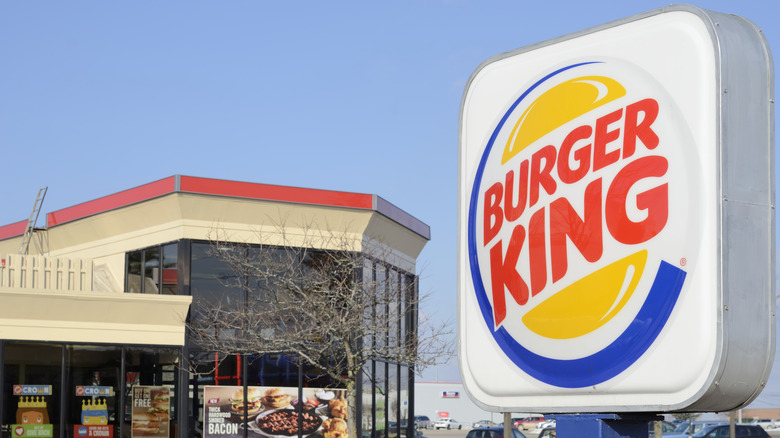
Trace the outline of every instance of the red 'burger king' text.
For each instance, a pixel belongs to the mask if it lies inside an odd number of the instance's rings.
[[[602,259],[605,233],[621,244],[632,245],[647,242],[663,230],[668,220],[668,183],[663,183],[635,195],[635,207],[646,212],[645,218],[635,223],[628,215],[629,191],[637,182],[646,178],[665,176],[668,169],[668,159],[659,155],[647,155],[631,160],[640,142],[650,151],[659,145],[659,138],[652,126],[658,115],[659,106],[656,100],[648,98],[631,104],[598,118],[593,125],[578,126],[565,136],[559,147],[548,145],[539,148],[518,164],[510,163],[504,181],[494,183],[484,191],[483,243],[486,247],[490,245],[490,268],[495,324],[499,325],[506,316],[506,290],[518,305],[523,305],[547,286],[549,275],[553,284],[564,277],[568,269],[567,238],[572,242],[585,260],[592,263]],[[580,217],[566,197],[561,196],[534,210],[542,190],[552,197],[560,184],[573,185],[603,169],[616,165],[622,167],[609,182],[599,177],[587,183],[584,192],[584,214]],[[523,278],[517,268],[522,251],[528,252],[528,279]],[[506,222],[510,227],[514,223],[508,243],[501,239],[493,242]],[[622,144],[616,143],[622,133]],[[530,220],[518,221],[530,215]]]

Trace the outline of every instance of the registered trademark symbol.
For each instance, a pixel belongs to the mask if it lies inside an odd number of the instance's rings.
[[[681,266],[685,266],[687,263],[687,259],[685,258],[681,258],[680,260],[680,264]]]

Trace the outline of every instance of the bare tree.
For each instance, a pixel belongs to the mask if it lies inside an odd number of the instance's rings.
[[[226,355],[243,354],[285,354],[310,367],[316,367],[347,391],[349,437],[355,438],[360,425],[356,412],[357,380],[368,361],[385,360],[412,366],[418,372],[424,367],[445,361],[453,356],[453,346],[448,342],[451,326],[446,323],[434,326],[417,318],[422,301],[415,276],[398,268],[404,264],[403,257],[378,241],[345,232],[327,232],[312,226],[297,228],[295,234],[289,234],[285,226],[277,226],[272,245],[258,237],[262,244],[249,245],[232,243],[224,230],[216,230],[211,240],[213,253],[230,267],[233,275],[223,280],[237,292],[239,299],[193,303],[193,317],[188,326],[193,342],[202,349]]]

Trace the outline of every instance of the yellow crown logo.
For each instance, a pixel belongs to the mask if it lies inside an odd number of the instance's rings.
[[[45,400],[41,395],[41,397],[37,396],[33,397],[32,396],[24,397],[26,396],[21,396],[18,403],[18,408],[46,408],[47,404]]]
[[[93,404],[91,399],[89,400],[82,400],[82,411],[97,411],[106,410],[107,408],[106,399],[99,399]]]

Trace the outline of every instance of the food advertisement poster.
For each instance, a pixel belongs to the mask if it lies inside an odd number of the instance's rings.
[[[251,437],[275,438],[298,437],[298,406],[302,406],[303,436],[330,438],[347,438],[347,404],[344,390],[313,388],[303,388],[303,398],[298,399],[298,387],[265,387],[249,386],[246,395],[242,386],[206,386],[204,390],[204,438],[230,438],[242,436],[244,409],[248,418],[248,432]]]
[[[132,429],[131,436],[134,438],[138,437],[169,438],[170,401],[170,388],[163,386],[156,386],[134,385],[132,388]]]

